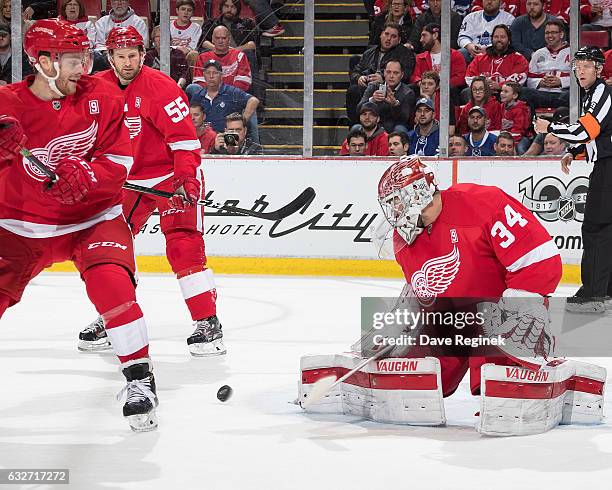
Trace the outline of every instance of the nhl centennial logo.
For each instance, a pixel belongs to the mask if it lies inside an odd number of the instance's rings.
[[[534,177],[529,177],[519,183],[519,192],[523,194],[522,203],[542,220],[550,222],[559,220],[567,222],[573,220],[582,222],[585,208],[586,194],[588,187],[588,178],[583,176],[573,179],[567,186],[559,179],[552,176],[546,176],[534,184]]]

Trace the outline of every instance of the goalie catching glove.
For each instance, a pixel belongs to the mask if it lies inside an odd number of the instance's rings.
[[[58,179],[54,184],[48,179],[45,180],[45,188],[47,193],[61,203],[67,205],[72,205],[82,201],[89,192],[98,183],[93,170],[88,162],[76,156],[71,156],[60,160],[55,170]]]
[[[190,176],[184,176],[182,177],[176,176],[173,181],[174,189],[174,195],[169,200],[170,206],[175,209],[185,210],[185,208],[196,204],[199,198],[201,190],[201,184],[197,178]]]
[[[0,115],[0,161],[11,160],[18,156],[21,148],[25,145],[27,138],[24,133],[20,121],[12,116]]]
[[[504,339],[504,344],[500,346],[504,353],[522,365],[529,364],[541,365],[554,355],[554,337],[551,331],[549,313],[547,306],[547,299],[536,293],[515,289],[506,289],[498,303],[481,303],[478,310],[485,314],[483,328],[485,334],[490,337],[499,337]]]

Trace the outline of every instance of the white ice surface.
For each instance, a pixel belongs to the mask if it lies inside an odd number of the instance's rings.
[[[324,490],[380,489],[384,488],[498,490],[612,488],[612,422],[594,427],[563,426],[541,435],[516,438],[489,438],[478,435],[473,427],[478,401],[468,393],[467,378],[446,404],[448,427],[426,428],[384,425],[345,416],[307,415],[291,403],[296,397],[300,355],[341,351],[359,337],[360,296],[396,296],[402,284],[394,280],[228,276],[217,277],[219,316],[223,323],[228,356],[199,360],[188,355],[185,339],[193,330],[176,281],[170,276],[143,275],[137,292],[147,319],[160,401],[158,431],[142,434],[131,433],[114,396],[123,385],[114,355],[85,354],[76,351],[77,332],[96,316],[76,275],[43,274],[29,287],[21,303],[7,311],[0,324],[0,468],[71,468],[71,488],[87,489]],[[225,404],[216,399],[216,390],[225,383],[233,387],[235,395]],[[606,412],[612,413],[611,398],[606,396]],[[598,361],[612,369],[611,359]]]

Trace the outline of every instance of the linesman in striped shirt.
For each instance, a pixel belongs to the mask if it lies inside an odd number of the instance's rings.
[[[581,265],[582,285],[573,298],[568,298],[566,309],[573,312],[601,313],[605,311],[606,300],[612,304],[612,217],[612,90],[601,77],[605,60],[602,51],[595,47],[582,47],[575,53],[572,68],[583,93],[581,115],[575,124],[555,122],[550,123],[542,118],[536,120],[535,128],[538,133],[551,133],[571,145],[561,161],[561,170],[568,175],[571,162],[579,155],[584,154],[588,162],[594,165],[590,176],[582,228],[583,250]]]

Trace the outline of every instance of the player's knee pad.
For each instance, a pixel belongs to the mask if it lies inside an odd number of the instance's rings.
[[[547,431],[559,424],[599,424],[603,418],[603,393],[606,376],[606,369],[595,365],[576,361],[562,359],[550,362],[537,371],[520,367],[485,364],[481,370],[482,382],[480,415],[477,427],[478,431],[485,434],[502,436],[535,434]]]
[[[188,275],[199,271],[203,271],[206,267],[206,259],[204,241],[202,236],[199,232],[193,231],[171,231],[165,235],[166,243],[166,255],[173,271],[177,276]]]
[[[423,425],[442,425],[446,421],[443,401],[440,363],[438,359],[432,357],[422,358],[390,358],[372,361],[336,387],[320,400],[308,406],[307,411],[319,413],[340,413],[356,415],[376,421],[388,423]],[[314,384],[318,380],[332,375],[338,378],[355,368],[363,359],[352,352],[334,355],[310,355],[301,357],[301,370],[299,384],[298,402],[305,401]]]

